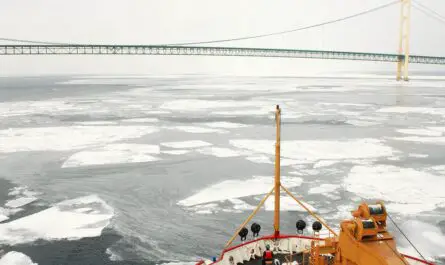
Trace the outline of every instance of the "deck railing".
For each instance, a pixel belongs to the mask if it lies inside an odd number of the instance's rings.
[[[326,239],[322,238],[299,235],[281,235],[278,237],[270,236],[266,236],[249,241],[223,250],[218,260],[214,262],[209,260],[201,260],[195,264],[198,265],[235,265],[248,261],[252,258],[261,257],[263,252],[268,244],[274,252],[278,251],[281,253],[287,254],[308,252],[311,247],[311,243],[315,240],[319,241],[319,245],[323,245]],[[434,263],[404,254],[401,255],[409,261],[410,265],[435,265]]]

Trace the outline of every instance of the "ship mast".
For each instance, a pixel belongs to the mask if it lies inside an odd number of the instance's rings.
[[[274,234],[275,238],[278,238],[280,234],[280,194],[281,188],[304,209],[316,219],[323,225],[335,236],[337,236],[336,232],[331,228],[320,218],[305,205],[296,197],[285,187],[281,184],[280,177],[280,151],[281,129],[281,110],[279,106],[280,105],[276,105],[275,117],[276,125],[276,133],[275,156],[275,169],[274,186],[264,197],[249,216],[247,218],[237,229],[236,231],[226,244],[225,248],[229,247],[243,228],[248,224],[264,204],[267,199],[274,193],[275,194],[274,211]]]
[[[281,185],[280,180],[280,143],[281,109],[277,104],[275,113],[276,129],[276,133],[275,156],[275,168],[274,191],[275,195],[274,216],[274,226],[275,236],[279,236],[280,216],[280,189]]]

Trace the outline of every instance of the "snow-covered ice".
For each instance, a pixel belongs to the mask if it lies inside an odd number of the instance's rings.
[[[0,265],[39,265],[31,260],[31,258],[20,252],[12,251],[11,251],[7,253],[2,257],[0,259]]]
[[[319,160],[364,159],[392,156],[395,152],[391,147],[385,145],[381,140],[375,139],[353,139],[349,140],[310,140],[288,141],[282,141],[282,149],[281,154],[283,158],[314,162]],[[236,140],[230,140],[230,144],[238,148],[255,152],[259,155],[262,154],[274,155],[274,141],[268,140],[238,139]]]
[[[87,237],[95,237],[100,235],[102,231],[109,223],[114,214],[114,210],[96,195],[81,197],[74,199],[63,201],[45,210],[21,218],[10,222],[0,224],[0,244],[8,244],[12,245],[16,244],[32,242],[38,239],[52,240],[69,239],[77,239]],[[91,213],[79,212],[78,208],[84,208],[88,207],[99,211],[96,213]]]
[[[30,128],[15,128],[0,130],[0,152],[6,153],[24,151],[42,151],[46,150],[63,151],[89,147],[113,142],[126,139],[137,138],[157,131],[159,129],[149,126],[72,126],[68,127],[52,127]]]
[[[213,144],[204,141],[198,140],[188,140],[190,141],[174,142],[167,142],[161,143],[162,146],[166,146],[166,147],[178,149],[191,148],[196,148],[208,146],[210,146]]]
[[[365,198],[381,199],[385,201],[389,210],[407,214],[413,214],[421,212],[434,210],[438,204],[445,202],[445,198],[443,195],[443,187],[445,187],[445,180],[443,177],[431,174],[432,173],[418,171],[410,168],[405,168],[388,165],[374,165],[370,166],[354,166],[344,181],[347,190]]]
[[[179,205],[186,206],[190,206],[212,202],[255,195],[268,193],[273,186],[274,177],[268,176],[255,176],[251,178],[242,180],[241,179],[229,180],[225,180],[205,188],[197,192],[191,196],[178,202]],[[292,177],[282,176],[281,182],[288,188],[296,187],[301,185],[302,179],[298,177]]]
[[[160,154],[160,148],[158,145],[136,144],[111,144],[103,147],[79,152],[74,154],[67,159],[62,166],[62,168],[67,168],[84,166],[95,165],[117,164],[126,163],[135,163],[155,161],[160,160],[151,154]]]
[[[326,184],[322,184],[319,186],[311,188],[308,192],[310,194],[317,194],[330,193],[336,191],[340,186],[341,185],[329,184],[324,183]]]

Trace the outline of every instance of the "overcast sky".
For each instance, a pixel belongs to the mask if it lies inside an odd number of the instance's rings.
[[[10,1],[2,0],[0,6],[0,37],[79,43],[156,44],[220,39],[279,31],[312,24],[349,15],[391,2],[391,0],[284,0],[279,1],[261,0],[161,0],[157,1],[141,0],[78,0],[74,1],[58,0],[18,0]],[[234,73],[238,72],[301,71],[309,69],[326,72],[334,68],[357,69],[363,68],[382,69],[394,69],[394,65],[382,63],[349,62],[290,59],[219,58],[211,57],[152,57],[87,56],[81,57],[56,56],[24,57],[0,57],[0,75],[21,74],[104,73],[194,73],[209,72]],[[315,49],[394,53],[398,50],[399,5],[394,5],[385,9],[361,17],[311,30],[279,36],[221,44],[225,46],[263,47]],[[445,56],[445,25],[413,9],[411,48],[412,54]],[[417,0],[439,12],[445,15],[445,0]]]

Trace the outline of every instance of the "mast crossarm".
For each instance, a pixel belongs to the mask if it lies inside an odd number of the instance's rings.
[[[238,228],[235,232],[231,239],[226,243],[225,248],[226,248],[231,245],[231,244],[234,240],[243,227],[254,217],[261,207],[272,193],[274,192],[274,188],[272,188],[271,191],[266,194],[266,195],[260,202],[255,209],[248,217]]]
[[[287,188],[282,185],[281,184],[281,188],[292,198],[302,207],[310,214],[326,227],[333,235],[337,237],[338,236],[336,232],[334,232],[334,230],[320,218],[308,208],[290,192]]]

